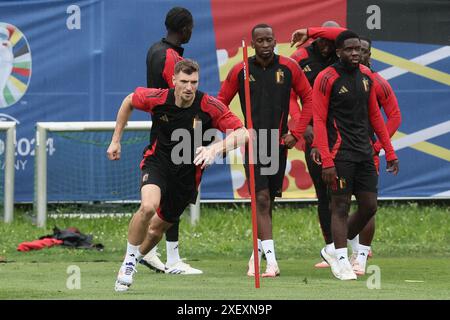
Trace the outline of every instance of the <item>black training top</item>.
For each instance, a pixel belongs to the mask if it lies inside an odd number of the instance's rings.
[[[176,46],[168,42],[163,38],[162,40],[154,44],[149,48],[146,61],[147,67],[147,87],[152,88],[173,88],[172,78],[174,71],[175,64],[183,59],[182,57],[184,49],[182,47]]]

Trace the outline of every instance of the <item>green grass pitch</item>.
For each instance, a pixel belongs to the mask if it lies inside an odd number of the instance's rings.
[[[247,261],[252,249],[250,211],[249,206],[204,206],[199,224],[192,226],[186,220],[181,223],[180,252],[193,266],[204,270],[204,275],[185,276],[157,274],[140,265],[131,290],[124,293],[117,293],[113,290],[115,278],[124,253],[129,218],[67,219],[49,219],[46,230],[34,227],[23,213],[19,212],[14,223],[9,225],[0,222],[0,255],[4,261],[0,265],[0,299],[128,299],[181,300],[185,299],[204,300],[250,299],[273,300],[336,299],[450,299],[450,211],[448,206],[418,205],[413,203],[400,205],[382,205],[377,215],[377,230],[373,245],[374,257],[368,262],[376,272],[360,277],[356,281],[344,282],[334,278],[329,269],[314,269],[314,264],[319,261],[319,251],[323,244],[314,205],[299,207],[280,205],[274,211],[274,240],[282,276],[272,279],[261,279],[261,289],[254,289],[254,279],[246,276]],[[105,244],[105,251],[76,250],[57,247],[25,253],[16,251],[17,244],[23,241],[29,241],[49,233],[54,225],[63,228],[76,225],[83,233],[95,234],[95,241]],[[73,281],[73,267],[80,271],[79,290]],[[165,258],[165,242],[158,247]]]

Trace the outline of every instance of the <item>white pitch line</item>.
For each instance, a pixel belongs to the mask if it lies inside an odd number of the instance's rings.
[[[450,56],[450,46],[445,46],[414,58],[409,60],[416,63],[424,66],[446,58]],[[379,73],[384,79],[388,80],[393,78],[404,74],[410,71],[397,67],[393,66],[385,69],[379,72]]]
[[[413,145],[433,138],[450,132],[450,120],[444,122],[410,134],[401,138],[392,141],[392,144],[395,150],[399,150]],[[380,155],[384,155],[385,154],[384,150],[381,150]]]

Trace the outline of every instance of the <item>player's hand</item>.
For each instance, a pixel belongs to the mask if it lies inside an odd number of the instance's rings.
[[[306,143],[310,145],[313,143],[314,138],[313,127],[310,125],[308,125],[303,135],[303,137]]]
[[[311,159],[318,165],[320,165],[322,164],[321,160],[321,156],[319,150],[316,148],[312,148],[310,154]]]
[[[107,156],[109,160],[119,160],[121,155],[121,144],[118,142],[111,142],[111,143],[107,150]]]
[[[282,138],[285,144],[288,149],[291,149],[295,146],[297,142],[297,140],[292,134],[289,133],[284,135],[283,134]]]
[[[329,186],[333,188],[336,186],[337,175],[336,168],[334,167],[330,167],[328,168],[322,169],[322,178],[325,183]]]
[[[201,169],[203,169],[207,166],[211,165],[214,161],[216,154],[215,150],[211,147],[204,147],[202,146],[197,148],[196,152],[196,156],[194,160],[194,164],[197,165],[201,165]]]
[[[397,160],[392,160],[387,162],[387,167],[386,171],[395,175],[397,175],[399,171],[399,160],[395,159]]]
[[[299,29],[293,32],[291,39],[290,47],[293,47],[294,45],[298,48],[308,40],[307,29],[305,28],[301,29]]]

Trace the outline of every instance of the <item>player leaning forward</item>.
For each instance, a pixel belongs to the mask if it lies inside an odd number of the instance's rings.
[[[107,153],[110,160],[120,160],[120,140],[125,126],[134,108],[147,112],[152,113],[154,135],[150,144],[146,149],[141,165],[142,176],[141,181],[141,205],[130,221],[128,232],[128,239],[126,255],[118,274],[115,291],[126,291],[132,283],[137,262],[160,241],[164,233],[180,216],[189,203],[195,202],[202,172],[206,165],[211,164],[216,156],[245,144],[248,139],[248,133],[239,119],[223,104],[215,98],[197,90],[199,77],[199,67],[196,62],[187,59],[176,63],[173,79],[174,89],[158,89],[138,88],[124,100],[118,112],[115,130]],[[209,128],[215,128],[228,133],[226,138],[208,146],[195,146],[194,131],[199,129],[203,131]],[[172,135],[175,131],[174,136],[190,136],[190,141],[172,141]]]

